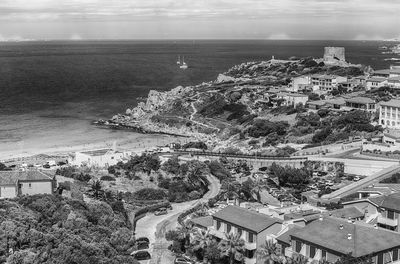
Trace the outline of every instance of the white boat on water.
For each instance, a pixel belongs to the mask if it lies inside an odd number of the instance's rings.
[[[181,69],[187,69],[188,67],[188,66],[184,60],[184,56],[182,62],[182,64],[180,66]]]
[[[181,65],[180,56],[178,56],[178,59],[176,63],[177,65]]]

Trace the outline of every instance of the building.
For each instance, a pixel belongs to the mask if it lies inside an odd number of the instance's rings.
[[[77,166],[85,166],[94,167],[107,168],[116,164],[121,161],[128,160],[131,156],[132,152],[122,152],[109,149],[99,149],[101,150],[96,150],[80,152],[76,152],[74,157],[69,158],[69,164]]]
[[[315,74],[311,76],[311,85],[317,89],[321,90],[330,91],[337,88],[339,84],[343,82],[347,82],[347,77],[344,77],[333,75],[319,74]]]
[[[400,193],[394,193],[386,195],[374,196],[363,199],[356,200],[343,203],[344,207],[348,207],[352,206],[364,211],[368,222],[374,223],[372,221],[368,221],[368,219],[374,219],[378,227],[398,232],[400,232],[400,226],[399,228],[400,218]]]
[[[307,106],[309,109],[318,110],[324,108],[325,108],[326,105],[326,101],[324,100],[319,100],[317,101],[311,101],[307,102]]]
[[[347,107],[354,109],[362,110],[370,112],[375,112],[376,110],[376,102],[370,98],[366,97],[355,97],[346,99],[345,98],[346,106]]]
[[[337,218],[355,221],[357,220],[358,221],[363,220],[365,216],[365,213],[358,208],[353,206],[349,206],[349,207],[338,209],[330,211],[324,213],[324,215]]]
[[[213,226],[209,228],[211,234],[219,240],[225,239],[227,233],[240,234],[242,239],[245,241],[245,264],[252,264],[256,263],[256,250],[266,243],[267,239],[272,239],[282,230],[282,220],[275,218],[243,208],[236,206],[228,206],[213,215]]]
[[[382,127],[386,128],[395,129],[400,129],[400,100],[394,99],[391,100],[387,102],[380,102],[379,105],[380,105],[379,110],[379,123]]]
[[[56,182],[55,177],[41,171],[35,170],[27,170],[23,171],[0,171],[0,198],[14,198],[21,195],[48,194],[52,194],[56,187]]]
[[[296,92],[303,90],[311,84],[311,80],[310,76],[300,76],[292,78],[291,82],[289,86],[291,91]]]
[[[387,84],[388,86],[392,88],[399,89],[400,87],[400,77],[390,77],[389,79],[388,77]]]
[[[302,104],[304,107],[308,100],[308,96],[304,94],[294,93],[288,93],[282,92],[276,94],[276,99],[280,99],[283,100],[282,104],[280,105],[288,106],[292,106],[296,107],[298,105]]]
[[[400,242],[400,234],[393,232],[358,223],[351,223],[342,219],[330,217],[321,218],[302,228],[298,228],[290,229],[288,234],[284,234],[278,237],[277,240],[286,256],[291,256],[295,254],[299,254],[308,258],[310,262],[313,261],[326,260],[333,263],[342,257],[349,256],[357,259],[366,258],[370,258],[374,264],[394,263],[399,260]]]
[[[366,85],[366,90],[369,90],[382,87],[387,85],[387,79],[386,77],[382,77],[378,76],[379,77],[372,77],[368,79],[367,78]]]

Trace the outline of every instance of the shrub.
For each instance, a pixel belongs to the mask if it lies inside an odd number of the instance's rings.
[[[115,181],[116,179],[115,178],[111,176],[106,175],[104,176],[103,176],[99,179],[102,181]]]
[[[134,195],[135,199],[142,200],[161,200],[167,198],[167,195],[165,191],[161,189],[145,188],[135,192]]]

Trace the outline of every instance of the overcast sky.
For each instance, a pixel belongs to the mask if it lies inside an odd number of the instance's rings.
[[[215,38],[232,39],[377,39],[400,38],[400,0],[0,0],[0,40],[11,39],[189,39]]]

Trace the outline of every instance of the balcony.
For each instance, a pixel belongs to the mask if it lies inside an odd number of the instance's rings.
[[[208,228],[210,229],[209,230],[210,234],[220,239],[226,239],[225,232],[218,230],[213,226],[212,226]]]
[[[246,249],[249,250],[255,250],[257,247],[255,242],[252,243],[248,242],[245,240],[246,241],[245,246]]]
[[[390,219],[385,217],[379,216],[378,217],[378,223],[390,226],[395,227],[398,225],[398,220],[396,219]]]

